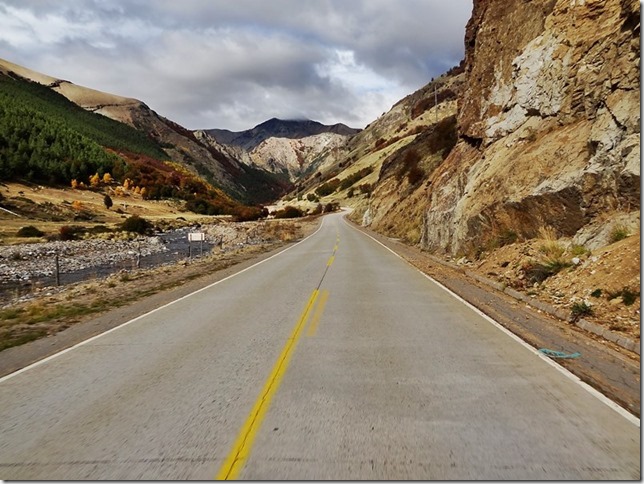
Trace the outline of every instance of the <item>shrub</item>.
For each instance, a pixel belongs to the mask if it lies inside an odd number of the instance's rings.
[[[609,292],[606,297],[610,300],[620,297],[622,298],[624,305],[629,306],[633,304],[639,296],[639,293],[631,290],[627,287],[625,287],[620,290],[616,292]]]
[[[340,185],[340,180],[336,178],[333,178],[316,189],[315,192],[319,197],[323,197],[331,194],[335,192]]]
[[[121,230],[141,234],[146,234],[151,228],[151,224],[145,219],[137,215],[132,215],[125,220],[121,225]]]
[[[75,240],[77,239],[79,234],[83,233],[83,228],[78,226],[62,226],[59,231],[59,236],[60,240],[66,241]]]
[[[368,175],[373,172],[374,168],[370,166],[363,168],[341,180],[339,185],[339,189],[342,190],[346,189],[354,185],[355,183]]]
[[[41,237],[45,234],[42,231],[33,226],[27,226],[20,228],[17,233],[18,238],[19,237]]]
[[[298,218],[303,216],[303,212],[299,208],[288,205],[281,210],[275,212],[274,217],[277,219],[283,219]]]
[[[315,194],[311,193],[310,192],[307,196],[307,200],[311,202],[315,202],[319,201],[319,199]]]
[[[571,309],[571,315],[574,321],[576,321],[583,316],[592,315],[593,311],[592,307],[584,301],[580,301],[582,302],[577,302],[572,304]]]
[[[602,293],[602,290],[598,288],[598,289],[593,290],[590,294],[591,297],[597,298],[601,297]]]
[[[570,267],[570,263],[557,259],[553,259],[542,262],[533,262],[524,267],[523,269],[526,276],[531,283],[540,283],[559,272],[566,267]]]
[[[418,165],[422,158],[416,149],[411,149],[405,152],[402,158],[400,168],[397,174],[397,178],[400,180],[406,175],[408,181],[411,185],[415,185],[423,179],[425,175],[424,170]]]
[[[373,184],[368,184],[364,183],[366,184],[361,184],[358,188],[360,189],[361,193],[365,194],[370,195],[373,190]]]
[[[518,234],[513,230],[509,229],[505,229],[500,232],[497,240],[499,246],[503,246],[512,244],[516,242],[518,238]]]
[[[629,235],[627,228],[622,225],[616,225],[612,230],[609,237],[609,243],[615,243],[628,237]]]
[[[113,202],[110,196],[106,194],[104,197],[103,201],[105,206],[108,210],[113,206]]]
[[[575,257],[590,255],[591,252],[587,248],[582,245],[573,245],[570,250],[572,256]]]
[[[238,222],[247,221],[252,221],[257,220],[261,218],[265,218],[268,214],[268,210],[264,207],[254,207],[246,206],[237,210],[234,220]]]
[[[624,288],[622,291],[622,298],[625,305],[628,306],[633,305],[636,300],[639,296],[639,293],[632,291],[628,288]]]
[[[415,185],[420,182],[424,178],[425,174],[424,170],[417,165],[412,167],[407,174],[407,179],[410,185]]]
[[[324,206],[324,212],[327,213],[333,212],[338,210],[339,208],[339,204],[336,202],[332,203],[330,202]]]

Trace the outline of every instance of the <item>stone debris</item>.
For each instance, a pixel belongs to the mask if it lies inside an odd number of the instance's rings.
[[[131,241],[94,239],[70,241],[58,241],[30,244],[25,244],[0,247],[0,283],[27,281],[37,277],[50,277],[54,275],[55,267],[55,256],[58,255],[60,272],[70,272],[105,265],[110,265],[136,258],[140,251],[142,257],[168,250],[159,236],[152,237],[140,237]]]
[[[179,250],[188,257],[188,233],[201,232],[205,234],[204,253],[212,247],[225,251],[249,245],[255,245],[274,241],[277,233],[265,222],[223,223],[186,227],[166,232],[150,237],[140,236],[133,240],[116,240],[92,239],[69,241],[56,241],[40,243],[0,246],[0,284],[15,283],[25,283],[37,278],[55,276],[55,255],[59,256],[59,269],[61,273],[66,273],[106,266],[112,266],[129,261],[134,261],[139,257],[144,257],[154,254],[167,254],[168,261],[175,260]],[[200,254],[200,242],[192,242],[193,254]]]

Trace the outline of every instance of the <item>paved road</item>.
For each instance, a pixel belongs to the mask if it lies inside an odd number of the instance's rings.
[[[5,479],[262,479],[640,479],[640,421],[623,415],[365,235],[348,226],[339,215],[327,216],[317,234],[265,262],[12,376],[0,380],[0,478]]]

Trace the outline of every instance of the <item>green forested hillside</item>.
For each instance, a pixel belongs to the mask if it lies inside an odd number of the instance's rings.
[[[20,178],[49,183],[68,183],[72,178],[85,179],[93,173],[116,172],[122,171],[123,163],[114,155],[106,152],[105,147],[137,153],[164,160],[169,158],[158,145],[133,128],[100,115],[85,110],[45,86],[25,80],[0,75],[0,179]]]

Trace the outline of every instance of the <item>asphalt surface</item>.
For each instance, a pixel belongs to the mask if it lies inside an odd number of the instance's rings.
[[[640,479],[640,422],[607,403],[371,239],[348,225],[337,214],[325,217],[320,230],[308,239],[257,265],[0,381],[0,478],[48,480],[216,479],[441,479]]]

